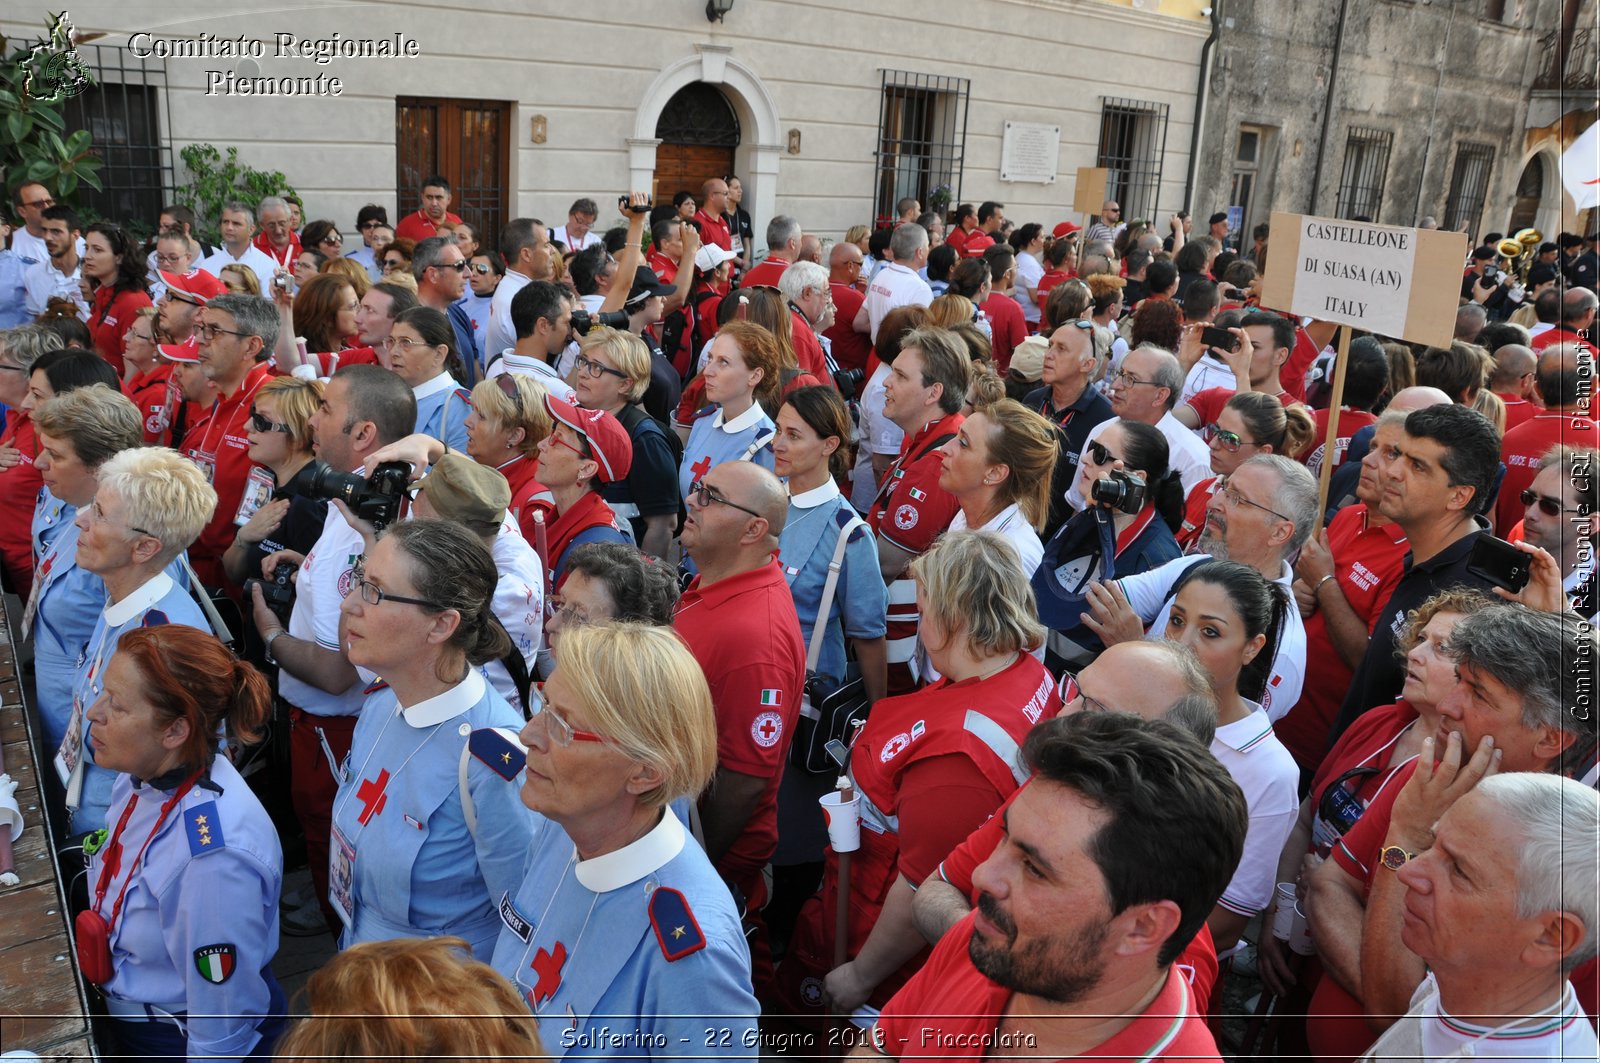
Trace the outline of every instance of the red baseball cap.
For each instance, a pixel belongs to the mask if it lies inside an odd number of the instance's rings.
[[[545,396],[545,404],[553,419],[575,431],[586,441],[599,468],[595,478],[602,483],[611,483],[625,479],[630,470],[633,453],[631,439],[627,431],[613,415],[604,411],[585,409],[551,395],[547,392]]]
[[[203,306],[211,299],[228,291],[219,279],[207,271],[196,268],[184,274],[177,274],[162,270],[158,271],[162,283],[170,290],[184,293],[192,297],[191,301]]]
[[[1081,231],[1081,226],[1071,221],[1063,221],[1055,226],[1052,232],[1053,238],[1061,238],[1077,232]]]
[[[160,356],[171,362],[180,363],[198,363],[198,341],[196,335],[191,335],[189,339],[177,344],[162,344],[157,346]]]

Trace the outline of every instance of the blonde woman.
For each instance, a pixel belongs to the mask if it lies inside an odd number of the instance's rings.
[[[1050,486],[1059,451],[1055,430],[1043,417],[1014,400],[1005,399],[975,410],[958,429],[956,435],[939,450],[943,470],[938,484],[955,496],[960,506],[948,529],[953,532],[971,527],[997,532],[1014,546],[1024,579],[1031,577],[1044,551],[1038,534],[1048,515]]]

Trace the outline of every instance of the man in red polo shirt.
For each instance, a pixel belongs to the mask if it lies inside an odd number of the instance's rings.
[[[857,285],[864,259],[861,249],[847,242],[841,241],[832,245],[828,260],[830,292],[836,309],[833,325],[822,333],[831,341],[834,360],[843,369],[865,369],[873,346],[866,332],[856,332],[855,321],[866,297]]]
[[[851,1054],[901,1059],[1086,1058],[1221,1060],[1187,980],[1172,963],[1200,929],[1240,860],[1248,821],[1244,796],[1225,770],[1195,739],[1166,721],[1150,721],[1119,713],[1087,712],[1042,724],[1028,737],[1023,756],[1036,774],[1004,814],[1005,842],[972,874],[978,907],[945,935],[925,966],[881,1011],[868,1040]]]
[[[789,215],[776,215],[769,222],[766,235],[768,250],[768,255],[763,261],[747,272],[741,282],[741,287],[776,286],[783,272],[798,259],[803,238],[803,231],[798,221]]]
[[[253,241],[254,246],[270,258],[275,269],[292,272],[295,262],[302,250],[298,236],[291,223],[290,206],[283,198],[270,196],[261,200],[257,212],[257,219],[260,229]],[[270,278],[261,277],[262,289],[266,291]]]
[[[946,329],[929,327],[914,330],[906,336],[885,383],[884,415],[905,433],[901,452],[882,482],[867,519],[877,538],[881,574],[889,588],[888,629],[889,693],[908,693],[920,684],[919,666],[914,659],[920,615],[916,602],[915,582],[907,574],[910,561],[928,549],[949,525],[959,507],[956,498],[938,484],[942,469],[938,450],[955,435],[964,419],[960,412],[970,381],[970,361],[964,341]]]
[[[705,672],[718,722],[718,765],[715,780],[700,803],[706,852],[725,880],[742,892],[749,911],[756,912],[766,900],[761,871],[775,850],[777,839],[776,799],[793,733],[805,676],[805,651],[792,595],[775,556],[788,509],[787,495],[775,475],[752,462],[734,461],[715,466],[700,479],[701,490],[689,492],[681,543],[699,571],[677,604],[674,625]]]
[[[703,183],[699,208],[693,218],[703,244],[713,244],[725,250],[732,250],[732,237],[724,216],[727,208],[728,184],[720,178],[713,178]]]
[[[1519,497],[1537,475],[1539,460],[1557,443],[1575,447],[1600,448],[1600,425],[1589,417],[1591,395],[1594,384],[1593,351],[1573,342],[1544,349],[1538,361],[1537,385],[1546,409],[1503,435],[1501,459],[1507,469],[1498,491],[1494,521],[1496,535],[1504,538],[1523,516],[1525,508]]]
[[[1503,401],[1506,411],[1505,431],[1510,432],[1540,412],[1531,400],[1536,393],[1536,380],[1537,356],[1531,348],[1519,343],[1508,343],[1493,351],[1495,366],[1489,386]]]
[[[1586,348],[1592,356],[1595,349],[1586,337],[1594,324],[1600,299],[1595,292],[1587,288],[1573,287],[1566,292],[1562,299],[1560,320],[1556,327],[1545,331],[1533,339],[1532,346],[1535,351],[1542,351],[1555,344],[1576,343]]]
[[[258,296],[229,293],[210,300],[202,311],[196,329],[199,368],[215,387],[218,396],[209,413],[189,428],[178,450],[198,464],[217,493],[218,503],[210,521],[190,548],[189,558],[204,587],[214,589],[229,586],[221,561],[237,530],[236,519],[251,467],[246,425],[255,393],[272,375],[266,363],[257,363],[257,357],[274,346],[278,331],[278,313],[269,301]]]
[[[981,254],[991,271],[991,294],[979,308],[986,314],[990,324],[992,353],[996,369],[1003,375],[1009,367],[1012,351],[1028,337],[1027,323],[1021,308],[1012,295],[1016,272],[1016,256],[1009,244],[997,244]]]
[[[441,175],[434,175],[424,179],[421,191],[421,208],[401,219],[395,229],[396,237],[417,241],[439,235],[438,226],[445,223],[460,224],[463,219],[448,210],[452,197],[452,190],[449,181]]]

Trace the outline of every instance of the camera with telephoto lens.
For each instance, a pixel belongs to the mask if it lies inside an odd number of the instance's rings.
[[[386,462],[378,465],[369,479],[354,473],[341,473],[320,462],[308,481],[307,494],[312,497],[343,501],[355,516],[381,531],[399,516],[401,500],[405,497],[410,478],[410,466],[403,462]]]
[[[582,309],[574,309],[571,314],[571,327],[578,336],[587,335],[590,330],[596,327],[604,327],[627,331],[630,322],[628,314],[624,311],[601,312],[592,314]]]
[[[860,386],[864,378],[864,370],[860,368],[839,369],[832,374],[837,389],[841,395],[847,402],[858,397]]]
[[[1091,486],[1091,498],[1093,502],[1108,509],[1116,510],[1126,514],[1137,514],[1143,507],[1147,492],[1147,485],[1143,478],[1121,470],[1113,470],[1107,477],[1096,479]]]
[[[275,567],[270,580],[252,578],[245,581],[244,592],[247,598],[253,597],[252,587],[257,585],[261,588],[265,604],[283,624],[287,626],[294,605],[296,589],[293,580],[298,568],[293,562],[281,561]]]

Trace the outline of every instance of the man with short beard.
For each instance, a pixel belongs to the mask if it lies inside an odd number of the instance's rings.
[[[1242,855],[1247,818],[1244,796],[1225,770],[1194,738],[1169,722],[1113,712],[1091,712],[1041,723],[1028,737],[1022,757],[1036,774],[1005,812],[1005,841],[973,874],[978,907],[945,935],[924,968],[882,1009],[869,1039],[851,1054],[859,1057],[1220,1059],[1199,1003],[1173,961],[1201,928]]]

